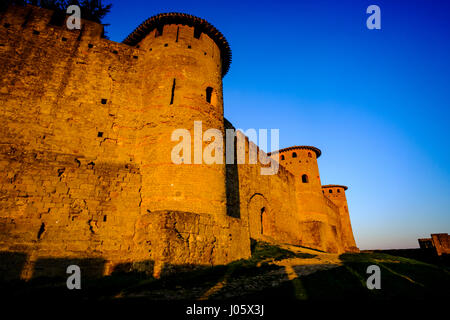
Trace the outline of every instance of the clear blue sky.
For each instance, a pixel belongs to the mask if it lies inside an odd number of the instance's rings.
[[[120,42],[142,22],[150,16],[163,12],[185,12],[204,18],[217,27],[225,36],[231,45],[233,56],[230,72],[224,79],[224,93],[225,115],[237,128],[280,128],[280,148],[294,145],[314,145],[324,152],[319,161],[322,184],[348,184],[347,197],[357,245],[362,249],[418,247],[417,238],[428,237],[430,233],[450,232],[450,130],[450,1],[423,0],[393,1],[329,1],[319,0],[297,1],[170,1],[127,0],[113,2],[113,9],[103,22],[112,24],[107,29],[110,39]],[[381,30],[367,30],[366,25],[366,9],[371,3],[381,7]]]

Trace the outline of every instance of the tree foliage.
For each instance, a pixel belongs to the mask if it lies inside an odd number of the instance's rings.
[[[99,23],[102,23],[102,19],[109,13],[112,6],[112,4],[103,5],[102,0],[2,0],[0,3],[0,11],[6,10],[8,6],[12,4],[17,5],[24,5],[29,4],[44,8],[62,12],[66,12],[68,6],[73,5],[78,5],[81,10],[81,17],[85,19]]]

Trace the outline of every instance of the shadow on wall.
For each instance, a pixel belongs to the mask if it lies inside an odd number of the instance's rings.
[[[224,265],[213,266],[197,265],[176,265],[166,264],[161,272],[164,277],[160,279],[153,278],[154,261],[150,260],[126,263],[120,263],[114,266],[111,275],[103,276],[107,261],[101,258],[45,258],[37,259],[31,272],[32,276],[29,280],[22,279],[21,275],[27,266],[28,255],[21,252],[8,252],[2,251],[0,255],[0,299],[4,301],[12,298],[29,299],[36,300],[55,301],[59,299],[111,299],[129,292],[151,289],[148,293],[149,298],[157,300],[177,297],[180,293],[180,285],[190,290],[182,290],[183,296],[190,299],[198,299],[205,295],[214,285],[222,280],[225,273],[229,267]],[[70,274],[66,273],[67,267],[74,264],[81,268],[81,290],[68,290],[66,282]]]
[[[111,298],[120,293],[124,286],[133,286],[140,282],[153,279],[152,274],[154,265],[153,261],[143,261],[131,263],[123,263],[115,266],[110,276],[104,276],[106,260],[101,258],[38,258],[34,263],[28,264],[28,255],[21,252],[8,252],[2,251],[0,255],[0,299],[29,298],[33,300],[53,300],[71,298],[78,298],[82,299],[107,297]],[[71,273],[66,273],[67,267],[71,265],[76,265],[80,267],[81,271],[81,290],[68,290],[66,282]],[[22,279],[23,273],[30,267],[31,278],[27,280]]]
[[[69,276],[66,272],[68,266],[73,265],[79,266],[82,271],[83,277],[90,278],[95,278],[102,277],[104,273],[106,262],[106,260],[99,258],[40,258],[35,262],[32,274],[32,278],[44,278],[48,277],[57,278],[66,278]]]
[[[24,268],[28,258],[27,254],[19,252],[10,252],[2,251],[0,254],[0,280],[4,281],[5,280],[15,280],[20,279],[21,273]]]
[[[34,263],[29,261],[29,255],[22,252],[18,252],[0,251],[0,282],[5,283],[10,282],[23,281],[24,271],[30,267],[30,281],[41,279],[53,279],[57,282],[63,280],[65,281],[70,274],[66,272],[69,265],[76,265],[80,267],[83,278],[94,279],[109,277],[109,273],[113,276],[123,274],[140,274],[147,278],[153,278],[154,268],[155,264],[153,260],[149,260],[126,262],[115,264],[110,272],[106,272],[107,260],[100,258],[38,258]],[[213,267],[209,265],[184,264],[178,265],[168,264],[164,264],[160,274],[161,277],[166,277],[175,274],[186,272],[191,272],[200,269]]]
[[[16,252],[2,251],[0,254],[0,281],[14,281],[21,280],[29,268],[30,279],[45,278],[67,278],[68,274],[66,272],[68,266],[72,265],[76,265],[80,267],[83,273],[83,276],[89,278],[96,278],[101,277],[104,275],[106,260],[99,258],[38,258],[35,262],[30,262],[28,254],[21,252]]]
[[[226,197],[227,215],[232,217],[239,218],[241,217],[240,208],[240,200],[239,179],[239,175],[237,161],[237,139],[238,138],[234,137],[234,149],[233,153],[234,155],[234,159],[233,164],[226,164]],[[236,130],[228,120],[224,119],[224,128]]]

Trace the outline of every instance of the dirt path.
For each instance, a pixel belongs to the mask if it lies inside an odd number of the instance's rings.
[[[179,287],[137,292],[125,296],[129,297],[147,297],[151,299],[194,299],[198,300],[240,298],[240,296],[256,294],[262,290],[269,288],[280,286],[283,282],[291,281],[299,277],[308,275],[318,271],[334,268],[342,264],[339,258],[339,254],[335,254],[325,253],[314,250],[291,245],[281,244],[281,248],[297,253],[303,253],[313,255],[313,257],[305,258],[288,258],[277,261],[273,261],[269,259],[259,264],[255,273],[251,274],[235,275],[231,276],[233,270],[230,270],[216,283],[207,287],[201,284],[193,288],[188,289]]]

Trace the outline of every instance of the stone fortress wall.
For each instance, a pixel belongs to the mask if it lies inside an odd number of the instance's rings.
[[[418,239],[419,245],[422,250],[428,251],[434,253],[439,256],[445,255],[449,255],[450,253],[450,238],[448,234],[446,233],[439,233],[435,234],[431,234],[431,238],[424,238]]]
[[[83,20],[81,30],[68,30],[52,11],[31,6],[19,7],[11,6],[0,18],[0,168],[0,250],[6,261],[5,270],[18,270],[15,275],[25,279],[64,273],[68,261],[77,261],[96,274],[109,274],[117,270],[138,270],[151,268],[156,275],[173,267],[196,264],[207,265],[222,264],[250,256],[250,238],[285,242],[335,252],[356,251],[345,198],[334,198],[323,194],[317,164],[318,153],[311,147],[300,147],[297,152],[302,164],[281,159],[278,174],[265,176],[260,174],[261,164],[174,164],[171,160],[172,132],[181,127],[194,134],[194,121],[202,121],[203,132],[211,127],[222,131],[233,126],[224,119],[222,79],[229,67],[231,53],[228,44],[220,32],[204,20],[184,14],[162,14],[147,20],[121,44],[103,38],[103,25]],[[279,151],[287,160],[292,155],[289,150]],[[307,174],[309,182],[302,182],[302,174]],[[246,139],[246,151],[251,143]]]

